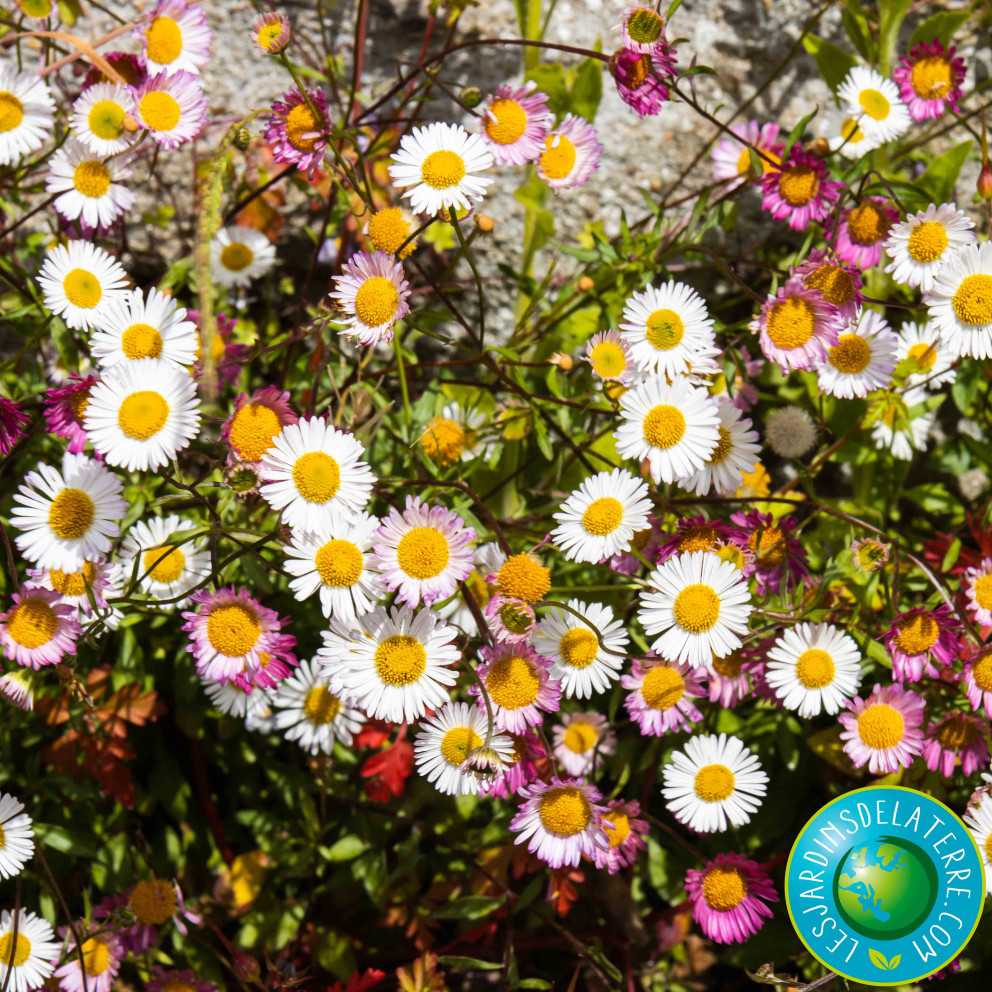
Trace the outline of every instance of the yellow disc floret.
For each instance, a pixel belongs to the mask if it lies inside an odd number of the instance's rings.
[[[747,886],[740,869],[733,867],[715,867],[708,871],[703,881],[703,896],[705,901],[710,908],[720,912],[727,912],[735,908],[743,901],[747,894]]]
[[[304,454],[296,460],[293,470],[293,480],[298,493],[307,501],[313,503],[326,503],[336,495],[340,486],[340,469],[336,460],[324,452],[317,451]]]
[[[833,681],[836,670],[834,662],[830,654],[822,649],[813,648],[803,652],[797,660],[796,667],[796,676],[800,683],[807,689],[823,688]]]
[[[686,586],[677,596],[673,609],[675,620],[682,629],[695,634],[702,633],[712,628],[719,621],[720,611],[720,598],[711,586],[701,583]]]
[[[508,710],[514,710],[531,705],[536,701],[540,688],[540,679],[533,665],[525,657],[514,655],[496,658],[491,664],[486,679],[486,688],[494,704]]]
[[[278,414],[269,407],[260,403],[248,403],[236,412],[232,420],[229,435],[230,444],[244,461],[258,462],[271,447],[274,441],[282,432],[282,425]]]
[[[875,750],[882,750],[897,746],[903,739],[905,726],[904,719],[900,712],[886,703],[876,703],[867,707],[857,719],[858,734],[862,742],[868,747]]]
[[[6,623],[8,636],[21,646],[29,650],[39,648],[51,641],[58,629],[58,618],[53,609],[48,603],[36,598],[25,598],[9,613]]]
[[[422,676],[426,668],[427,656],[424,646],[414,638],[408,635],[393,635],[388,637],[375,649],[375,665],[378,676],[386,684],[400,687],[412,684]]]
[[[705,802],[719,802],[727,799],[733,794],[736,783],[735,774],[724,764],[710,764],[699,769],[695,776],[694,783],[694,789],[697,796]]]
[[[580,833],[587,828],[593,817],[589,802],[578,788],[569,786],[550,789],[542,798],[538,808],[540,820],[545,830],[555,835],[569,837]]]
[[[686,422],[684,414],[678,407],[667,404],[660,404],[653,407],[645,416],[643,424],[643,437],[651,446],[666,449],[671,448],[683,439],[686,428]]]
[[[95,514],[95,506],[89,495],[82,490],[70,487],[62,490],[56,495],[50,506],[48,517],[49,527],[56,536],[64,540],[75,540],[84,536],[92,525]]]
[[[315,556],[315,566],[324,585],[339,588],[346,588],[355,584],[361,576],[364,568],[363,554],[354,543],[344,539],[332,539],[320,547]]]
[[[500,593],[509,598],[522,600],[532,604],[542,599],[551,588],[551,570],[542,566],[538,560],[529,554],[521,553],[509,557],[500,568],[497,575],[497,586]]]
[[[118,424],[123,433],[131,439],[146,441],[158,433],[165,425],[169,416],[170,408],[163,396],[156,391],[142,390],[129,394],[120,405],[118,412]]]
[[[161,926],[175,914],[177,907],[177,899],[174,887],[162,879],[140,880],[132,890],[129,901],[129,907],[139,922],[151,926]]]

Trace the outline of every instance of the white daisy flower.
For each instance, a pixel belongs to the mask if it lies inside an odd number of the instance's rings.
[[[846,117],[841,121],[837,133],[828,138],[828,147],[831,152],[839,152],[849,159],[856,159],[867,153],[873,146],[867,140],[865,132],[859,125],[858,117]]]
[[[448,689],[458,679],[451,667],[462,657],[453,641],[458,631],[425,608],[416,614],[407,607],[394,607],[389,613],[381,606],[358,620],[352,630],[336,622],[323,635],[324,645],[316,654],[334,692],[345,695],[371,718],[398,723],[418,720],[429,708],[436,709],[449,701]]]
[[[417,127],[402,138],[398,151],[393,154],[389,172],[395,187],[407,188],[403,196],[410,199],[413,209],[418,213],[433,215],[446,208],[470,209],[473,202],[481,200],[494,178],[477,174],[494,165],[494,157],[480,136],[466,132],[461,126],[444,123],[433,123],[425,127]]]
[[[61,317],[71,329],[88,330],[102,322],[113,302],[124,298],[127,292],[128,275],[119,263],[106,252],[87,241],[73,240],[65,246],[57,245],[50,249],[38,277],[43,293],[46,307]]]
[[[194,323],[186,319],[187,311],[178,305],[173,298],[156,289],[148,289],[147,300],[140,290],[132,290],[111,305],[90,339],[89,348],[98,365],[107,367],[148,358],[157,359],[180,368],[191,366],[195,362],[198,345],[197,329]]]
[[[558,764],[572,777],[591,777],[596,759],[615,752],[616,738],[605,716],[595,712],[562,713],[561,723],[554,728],[552,744],[554,756]]]
[[[0,66],[0,165],[9,165],[22,156],[40,148],[51,134],[55,104],[46,83],[32,72],[18,72],[4,61]]]
[[[285,569],[294,577],[289,584],[298,602],[318,592],[324,616],[348,622],[371,611],[385,594],[385,587],[378,573],[378,563],[372,551],[373,537],[380,524],[379,519],[364,512],[347,513],[342,510],[334,510],[317,532],[294,531],[290,543],[282,549],[286,556]]]
[[[32,671],[23,667],[19,667],[0,675],[0,697],[16,707],[29,712],[33,710],[34,697]]]
[[[856,122],[859,129],[864,135],[864,141],[859,143],[862,152],[875,148],[898,137],[907,131],[912,123],[909,110],[902,101],[897,85],[873,69],[861,66],[854,66],[837,90],[837,97],[846,111]]]
[[[32,857],[34,850],[34,837],[31,818],[24,812],[24,805],[11,795],[3,793],[0,797],[0,877],[9,878],[19,874],[26,862]],[[6,955],[0,954],[0,964],[6,963]]]
[[[294,740],[312,755],[319,753],[332,754],[335,739],[348,747],[365,722],[363,714],[351,708],[346,700],[331,691],[324,676],[320,674],[318,665],[313,661],[303,661],[292,675],[280,681],[270,697],[275,711],[275,726],[289,740]]]
[[[646,483],[621,468],[602,472],[583,481],[577,490],[568,497],[554,515],[558,525],[551,533],[551,541],[571,560],[597,563],[629,549],[634,535],[649,527],[648,515],[652,507]]]
[[[493,447],[493,442],[484,438],[480,429],[489,422],[489,417],[480,409],[464,409],[456,402],[444,406],[441,415],[433,417],[425,427],[420,439],[420,447],[428,457],[443,466],[449,466],[459,461],[466,461],[478,456],[488,457]]]
[[[150,75],[163,71],[169,74],[182,70],[197,74],[210,58],[211,33],[206,16],[201,8],[185,0],[161,0],[154,9],[150,20],[135,28],[133,34],[143,42],[142,58]]]
[[[858,316],[839,337],[837,344],[829,347],[826,360],[817,370],[820,389],[832,395],[843,398],[864,397],[873,391],[886,388],[891,381],[897,361],[898,340],[885,318],[878,312],[863,307]]]
[[[81,144],[94,154],[106,158],[124,151],[134,141],[134,135],[125,129],[124,124],[131,102],[127,86],[107,82],[96,84],[84,90],[73,105],[69,123],[71,131]]]
[[[414,746],[415,759],[418,772],[434,784],[438,791],[446,795],[478,794],[483,787],[484,780],[476,771],[470,759],[486,745],[488,722],[486,712],[463,702],[445,704],[433,717],[422,721]],[[510,764],[514,757],[514,745],[510,737],[502,733],[493,733],[488,744],[488,757]]]
[[[910,287],[919,287],[925,294],[933,288],[936,276],[946,261],[964,245],[976,244],[975,222],[953,203],[937,206],[931,203],[924,211],[907,215],[906,220],[892,225],[884,249],[892,260],[885,269],[897,282]]]
[[[129,588],[133,579],[138,582],[138,587],[156,602],[175,610],[189,603],[187,594],[202,582],[210,573],[210,556],[202,539],[182,541],[185,533],[196,529],[196,525],[173,513],[163,518],[149,515],[135,522],[126,532],[118,557],[119,580]]]
[[[15,914],[7,910],[0,911],[0,987],[5,987],[8,992],[31,992],[40,988],[52,974],[60,953],[60,945],[47,921],[21,908],[16,918],[16,943],[14,938]]]
[[[658,635],[651,648],[670,662],[688,662],[694,669],[709,664],[713,657],[726,657],[742,646],[741,636],[748,630],[748,620],[753,609],[746,577],[732,564],[704,550],[670,557],[649,575],[647,581],[652,590],[641,593],[638,617],[647,635]]]
[[[120,182],[131,175],[126,159],[118,158],[105,161],[90,151],[77,140],[71,139],[50,159],[49,174],[46,180],[46,193],[56,194],[54,206],[63,217],[70,221],[81,220],[82,224],[93,229],[108,227],[132,207],[136,194]]]
[[[171,74],[163,72],[150,76],[140,85],[129,89],[130,101],[129,112],[142,128],[146,129],[152,139],[167,150],[194,139],[205,125],[207,116],[207,101],[196,76],[184,69]]]
[[[621,335],[630,345],[634,361],[645,371],[663,373],[670,377],[680,374],[717,371],[715,359],[720,353],[716,346],[712,319],[702,298],[690,286],[670,280],[659,287],[649,286],[642,292],[635,292],[625,305],[620,322]]]
[[[566,604],[570,609],[551,608],[542,619],[535,636],[535,646],[540,655],[554,660],[550,678],[560,681],[564,697],[588,698],[595,692],[606,691],[619,677],[620,669],[625,659],[628,639],[622,622],[614,618],[613,610],[605,605],[572,599]]]
[[[61,602],[75,607],[80,611],[79,622],[83,623],[94,613],[90,601],[91,594],[98,608],[107,608],[107,596],[116,596],[120,594],[115,577],[116,566],[112,566],[101,558],[87,560],[78,571],[39,568],[29,571],[29,583],[57,592]]]
[[[663,375],[655,375],[625,392],[620,401],[620,415],[623,421],[614,434],[618,451],[624,458],[648,459],[652,479],[657,483],[671,483],[688,478],[703,468],[719,443],[719,417],[717,404],[704,388],[693,386],[680,377],[670,384]]]
[[[696,495],[705,496],[710,494],[723,495],[736,493],[742,482],[742,476],[755,471],[760,451],[759,435],[752,429],[752,422],[730,403],[725,401],[718,404],[719,439],[716,447],[702,468],[680,484],[684,489],[693,491]]]
[[[855,641],[840,629],[828,623],[802,623],[789,628],[777,638],[767,655],[765,678],[785,707],[798,713],[799,717],[808,718],[824,712],[831,714],[839,712],[848,701],[857,695],[861,681],[861,654]]]
[[[14,540],[24,558],[41,568],[75,572],[81,570],[88,559],[95,559],[110,552],[112,540],[120,534],[120,521],[129,506],[121,496],[123,483],[101,463],[82,454],[63,454],[61,470],[39,463],[38,470],[29,472],[14,497],[15,506],[11,513],[11,525],[21,533]]]
[[[363,458],[364,448],[353,435],[336,429],[319,417],[310,417],[293,424],[287,424],[262,456],[260,473],[266,484],[261,487],[261,494],[274,509],[282,512],[283,520],[294,529],[316,532],[328,524],[334,511],[356,512],[364,508],[369,498],[374,477]]]
[[[212,706],[223,713],[245,721],[247,729],[266,733],[270,731],[273,722],[271,706],[272,701],[270,691],[257,685],[249,693],[237,682],[220,682],[202,677],[200,681],[210,700]]]
[[[920,371],[908,374],[905,379],[906,388],[913,390],[920,388],[935,390],[956,380],[955,357],[941,338],[937,328],[932,321],[922,325],[906,322],[898,333],[898,347],[897,358],[899,363],[911,358]]]
[[[761,797],[765,796],[768,777],[762,770],[758,759],[737,736],[696,735],[687,741],[683,751],[675,751],[663,771],[663,793],[669,809],[679,822],[700,833],[709,833],[726,830],[729,824],[739,828],[748,822],[761,805]]]
[[[352,256],[345,265],[341,276],[335,277],[335,290],[329,294],[338,304],[346,316],[342,319],[348,329],[342,333],[356,338],[360,344],[371,345],[392,340],[395,322],[409,313],[409,284],[405,279],[402,263],[386,252],[377,250],[373,253],[359,252]]]
[[[969,806],[964,815],[964,821],[978,848],[984,865],[987,894],[992,894],[992,796],[985,792],[979,803]]]
[[[162,468],[198,435],[200,428],[200,404],[193,379],[183,370],[161,359],[146,358],[117,364],[105,370],[102,379],[93,386],[83,418],[84,427],[91,443],[110,465],[122,466],[132,471]]]
[[[214,282],[223,286],[246,287],[254,280],[270,271],[275,262],[275,248],[265,234],[248,226],[233,225],[220,228],[211,242],[211,275]]]
[[[937,274],[931,290],[925,293],[922,301],[928,306],[930,318],[950,352],[960,356],[970,355],[982,359],[992,356],[992,243],[984,242],[976,245],[965,245],[948,258]]]
[[[897,429],[895,411],[894,407],[890,407],[884,416],[872,423],[871,434],[875,448],[891,452],[892,456],[901,460],[912,460],[916,451],[925,451],[930,430],[936,418],[936,410],[925,411],[909,417],[908,424]],[[905,392],[902,398],[907,408],[911,409],[925,401],[927,397],[926,391],[920,388]]]

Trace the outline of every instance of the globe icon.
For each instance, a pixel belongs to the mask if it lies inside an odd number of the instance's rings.
[[[865,937],[880,940],[896,939],[912,932],[926,919],[933,907],[938,893],[937,872],[930,858],[917,845],[900,838],[882,836],[851,846],[842,859],[834,875],[834,894],[840,914],[855,931]]]

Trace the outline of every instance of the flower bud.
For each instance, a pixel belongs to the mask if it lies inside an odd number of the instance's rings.
[[[987,159],[981,169],[977,183],[977,189],[979,196],[986,200],[992,199],[992,165]]]
[[[232,963],[235,974],[240,981],[247,982],[257,980],[260,974],[260,968],[256,959],[252,956],[248,954],[240,952],[235,952]]]
[[[480,232],[485,233],[489,233],[493,231],[495,224],[494,220],[490,216],[483,214],[476,215],[476,225]]]
[[[549,363],[555,365],[565,372],[571,371],[574,364],[572,356],[563,352],[556,352],[549,358]]]
[[[249,129],[244,126],[240,126],[237,130],[234,136],[234,144],[239,150],[244,151],[248,149],[251,139],[251,135]]]
[[[578,287],[581,292],[589,292],[595,288],[595,281],[591,278],[587,276],[582,276],[578,282]]]
[[[125,114],[122,124],[124,130],[130,133],[137,132],[141,127],[136,118],[129,114]]]
[[[481,103],[483,99],[483,94],[480,88],[476,86],[467,86],[461,90],[461,98],[463,102],[468,108],[473,109]]]

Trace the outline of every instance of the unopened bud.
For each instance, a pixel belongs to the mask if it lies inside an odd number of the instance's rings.
[[[476,216],[476,225],[480,232],[485,233],[489,233],[493,231],[495,223],[492,217],[484,214],[480,214]]]
[[[140,129],[140,124],[131,114],[125,114],[122,124],[124,130],[130,133],[134,133]]]
[[[806,151],[818,158],[823,159],[827,157],[830,153],[829,142],[823,138],[816,138],[809,142],[806,147]]]
[[[555,365],[565,372],[570,371],[573,367],[574,363],[571,355],[561,352],[555,352],[549,359],[549,363]]]
[[[239,980],[243,982],[247,982],[257,980],[260,974],[260,970],[259,965],[256,959],[250,955],[240,952],[236,952],[232,963],[234,971]]]
[[[471,109],[476,107],[483,101],[483,94],[481,89],[476,86],[467,86],[461,90],[461,98],[465,105]]]
[[[981,169],[977,183],[977,189],[979,196],[986,200],[992,199],[992,165],[987,159]]]
[[[595,288],[595,281],[588,276],[582,276],[578,282],[578,287],[581,292],[589,292]]]
[[[244,151],[248,149],[251,141],[251,135],[249,129],[244,126],[240,126],[237,130],[234,136],[234,144],[239,150]]]

